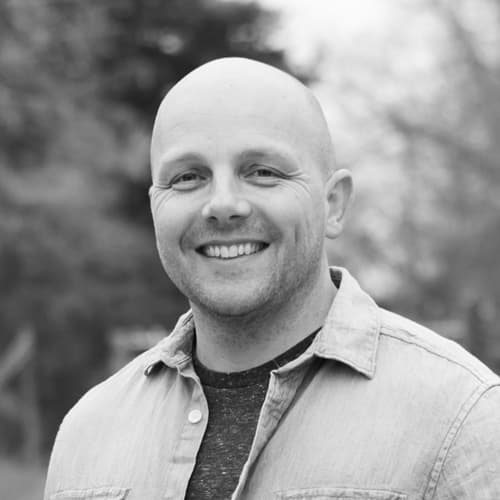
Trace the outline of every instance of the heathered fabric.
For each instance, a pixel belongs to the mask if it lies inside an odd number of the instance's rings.
[[[260,411],[266,395],[270,373],[296,358],[310,346],[318,330],[317,330],[278,357],[253,369],[239,372],[227,373],[213,371],[207,368],[194,356],[193,361],[195,370],[199,377],[208,403],[209,413],[208,425],[197,458],[195,467],[189,483],[186,496],[186,500],[230,499],[237,485],[240,474],[250,450]]]

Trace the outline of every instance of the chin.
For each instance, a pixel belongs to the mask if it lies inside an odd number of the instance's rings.
[[[194,304],[199,308],[205,311],[209,314],[221,317],[230,317],[234,318],[241,317],[250,316],[257,313],[261,313],[266,307],[268,301],[262,299],[262,295],[258,293],[254,293],[238,294],[233,292],[229,294],[205,294],[190,298],[190,302]]]
[[[260,307],[257,305],[238,302],[233,300],[224,302],[213,301],[198,303],[198,306],[214,316],[225,317],[234,317],[232,318],[245,317],[251,315],[259,311]]]

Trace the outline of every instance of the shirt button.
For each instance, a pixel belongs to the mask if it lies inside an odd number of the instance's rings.
[[[195,424],[201,421],[202,418],[202,414],[200,410],[196,409],[192,410],[191,410],[188,415],[188,419],[190,423]]]

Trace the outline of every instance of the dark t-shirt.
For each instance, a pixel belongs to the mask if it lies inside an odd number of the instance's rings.
[[[191,477],[185,498],[189,500],[229,499],[236,488],[241,471],[250,451],[259,415],[267,390],[270,372],[295,359],[307,349],[315,337],[318,330],[313,333],[278,357],[258,367],[239,372],[226,373],[209,370],[194,357],[194,367],[201,381],[208,404],[209,414],[208,426],[198,453],[196,464]]]

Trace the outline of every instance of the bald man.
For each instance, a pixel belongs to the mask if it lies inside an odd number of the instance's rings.
[[[456,344],[412,322],[378,307],[345,269],[328,267],[325,240],[340,236],[353,185],[348,171],[335,168],[332,144],[320,106],[309,90],[289,75],[256,61],[230,58],[213,61],[188,74],[165,97],[156,116],[151,143],[151,205],[159,255],[169,277],[187,297],[191,307],[167,338],[86,394],[65,417],[54,445],[46,487],[45,499],[306,499],[367,499],[376,500],[431,499],[500,499],[500,378]]]

